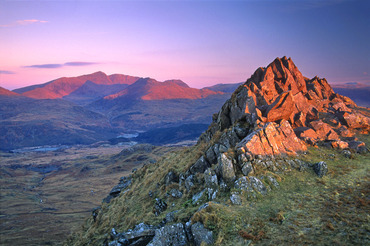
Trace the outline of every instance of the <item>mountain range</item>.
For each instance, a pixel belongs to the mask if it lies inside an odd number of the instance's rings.
[[[219,84],[201,89],[191,88],[181,80],[169,80],[162,82],[153,79],[119,74],[107,75],[103,71],[75,77],[63,77],[43,84],[28,86],[11,91],[0,87],[0,120],[1,124],[0,149],[10,149],[23,147],[56,144],[71,144],[82,143],[87,144],[103,140],[111,139],[123,132],[146,131],[164,128],[179,129],[185,124],[187,128],[193,124],[197,131],[178,140],[187,140],[192,136],[199,135],[211,121],[213,115],[237,87],[243,83],[225,84]],[[365,106],[370,106],[368,94],[370,90],[369,86],[351,83],[332,87],[335,91],[353,98],[356,103]],[[155,139],[146,135],[140,139]],[[166,131],[158,131],[162,133]]]

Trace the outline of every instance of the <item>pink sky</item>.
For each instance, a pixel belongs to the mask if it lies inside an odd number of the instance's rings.
[[[260,66],[267,66],[275,57],[290,56],[304,75],[309,77],[318,76],[327,78],[329,82],[370,82],[369,52],[370,35],[367,31],[369,3],[365,1],[303,1],[295,2],[265,1],[91,1],[0,1],[0,86],[10,89],[47,82],[60,77],[69,77],[101,71],[110,74],[117,73],[143,77],[151,77],[161,81],[169,79],[181,79],[193,87],[199,88],[219,83],[233,83],[245,81]]]

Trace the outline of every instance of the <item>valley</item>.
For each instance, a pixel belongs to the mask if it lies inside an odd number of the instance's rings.
[[[0,152],[0,192],[1,196],[0,203],[0,245],[12,245],[16,242],[20,245],[61,245],[68,235],[78,229],[86,217],[90,215],[93,208],[99,206],[103,198],[108,195],[107,191],[111,189],[118,181],[120,177],[131,174],[132,170],[140,167],[145,163],[155,162],[161,156],[169,151],[173,151],[177,147],[156,147],[148,145],[126,146],[93,146],[80,145],[52,151],[26,151],[15,153]]]

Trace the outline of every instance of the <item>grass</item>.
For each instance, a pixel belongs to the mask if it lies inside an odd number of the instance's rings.
[[[191,218],[193,223],[199,221],[203,223],[207,228],[213,231],[216,245],[293,245],[365,245],[370,243],[369,202],[370,194],[369,169],[370,159],[368,154],[354,154],[352,159],[345,158],[338,150],[324,148],[310,148],[307,155],[303,155],[298,158],[311,163],[325,161],[330,169],[327,175],[320,179],[311,169],[301,172],[294,169],[273,175],[280,181],[280,187],[273,189],[266,195],[250,199],[246,195],[242,196],[243,205],[231,205],[229,192],[219,192],[217,198],[206,208],[197,212],[199,205],[192,205],[191,200],[192,196],[201,190],[201,186],[184,193],[183,198],[177,199],[166,196],[166,192],[174,187],[166,187],[163,183],[164,176],[171,170],[178,174],[187,170],[200,156],[207,146],[197,146],[170,153],[155,164],[146,166],[134,173],[134,182],[129,191],[113,201],[108,205],[103,205],[102,210],[95,223],[91,218],[87,219],[82,229],[70,238],[65,245],[100,245],[113,227],[120,232],[132,228],[138,223],[157,224],[162,221],[167,213],[176,211],[175,222],[186,222]],[[168,205],[168,209],[157,217],[152,212],[155,196],[165,200]],[[360,138],[369,146],[370,139],[367,135]],[[205,194],[199,204],[203,204],[207,199]],[[156,195],[151,198],[147,194],[151,191]],[[262,173],[267,170],[257,170]]]

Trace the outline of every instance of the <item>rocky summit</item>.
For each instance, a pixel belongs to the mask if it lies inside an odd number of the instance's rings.
[[[300,217],[299,210],[291,208],[287,216],[283,210],[289,207],[299,206],[301,210],[311,206],[317,210],[317,206],[325,206],[320,199],[316,201],[311,197],[305,204],[299,199],[301,190],[306,190],[317,197],[328,195],[328,199],[334,199],[332,205],[336,209],[342,208],[340,203],[334,203],[344,191],[337,187],[326,194],[326,189],[312,188],[312,181],[325,185],[327,175],[338,176],[331,168],[338,169],[334,164],[337,153],[347,159],[359,154],[366,155],[369,148],[355,136],[368,133],[370,129],[369,109],[359,107],[349,98],[335,93],[326,80],[316,77],[309,79],[303,76],[290,58],[277,58],[266,67],[258,69],[244,84],[240,85],[217,113],[213,115],[213,121],[206,132],[201,135],[197,145],[171,154],[156,163],[145,165],[140,169],[134,171],[130,177],[122,178],[120,182],[111,192],[99,208],[93,211],[93,216],[87,220],[82,230],[72,236],[65,244],[70,245],[242,245],[266,239],[265,244],[294,244],[274,232],[286,229],[286,237],[293,231],[292,240],[299,244],[309,244],[315,236],[327,234],[312,229],[313,224],[299,230],[300,223],[316,223],[317,219],[307,218],[300,222],[293,220],[293,213]],[[345,216],[338,210],[337,220],[319,221],[319,227],[332,231],[336,228],[347,228],[337,221]],[[356,244],[367,240],[362,228],[354,239],[343,239]],[[343,175],[351,171],[339,169],[342,176],[331,183],[340,185],[347,178]],[[268,198],[271,204],[266,205],[263,199],[275,190],[279,190]],[[278,205],[286,199],[290,204]],[[301,185],[302,180],[308,180],[306,185]],[[339,194],[336,198],[331,198],[332,194]],[[364,197],[369,191],[362,190]],[[289,172],[294,176],[283,176]],[[291,191],[289,186],[298,187]],[[265,223],[262,219],[269,215]],[[357,187],[363,187],[358,182]]]

